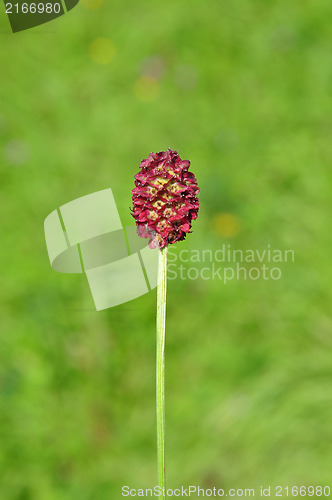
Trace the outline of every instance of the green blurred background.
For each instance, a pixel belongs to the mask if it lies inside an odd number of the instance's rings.
[[[79,197],[111,186],[124,224],[132,224],[130,193],[140,160],[153,151],[177,148],[182,158],[188,159],[201,187],[201,210],[192,235],[173,249],[217,249],[229,244],[236,249],[293,248],[296,262],[283,264],[281,280],[233,280],[226,285],[218,280],[169,280],[167,324],[167,476],[169,488],[192,484],[203,487],[244,488],[274,485],[331,485],[332,437],[331,229],[330,225],[331,173],[332,5],[330,0],[295,0],[185,1],[113,2],[85,0],[66,15],[43,26],[12,35],[3,7],[1,11],[0,206],[1,320],[0,399],[0,500],[101,500],[121,498],[121,485],[146,488],[156,485],[155,402],[155,291],[118,307],[96,313],[85,276],[54,273],[49,264],[42,223],[52,210]]]

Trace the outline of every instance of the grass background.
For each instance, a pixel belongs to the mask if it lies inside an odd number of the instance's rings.
[[[295,262],[283,265],[281,280],[233,281],[226,285],[217,280],[169,280],[167,331],[167,478],[169,487],[193,484],[203,487],[244,488],[274,485],[331,485],[332,396],[331,277],[331,167],[332,3],[328,0],[217,1],[179,0],[122,3],[83,0],[69,14],[43,26],[12,35],[3,7],[0,14],[1,41],[0,120],[0,266],[1,270],[0,405],[0,498],[6,500],[83,500],[121,498],[121,486],[152,487],[156,482],[155,416],[155,292],[115,308],[96,313],[84,276],[58,274],[49,267],[42,222],[53,209],[79,197],[111,186],[124,224],[130,224],[130,193],[139,163],[151,150],[177,149],[184,159],[190,159],[201,189],[201,210],[192,235],[174,249],[219,249],[224,244],[243,249],[289,248],[295,251]]]

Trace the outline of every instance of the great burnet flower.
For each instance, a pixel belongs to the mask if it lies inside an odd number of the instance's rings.
[[[184,239],[187,233],[191,232],[191,221],[197,218],[199,203],[198,196],[199,190],[194,174],[188,171],[191,162],[185,160],[181,160],[177,152],[169,149],[167,152],[151,153],[147,159],[141,161],[139,173],[135,174],[135,187],[132,191],[132,197],[133,203],[132,214],[136,222],[138,234],[142,237],[149,238],[149,247],[154,248],[163,248],[168,245]]]

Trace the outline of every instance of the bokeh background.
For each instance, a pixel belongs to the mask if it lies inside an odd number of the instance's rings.
[[[283,264],[281,280],[233,280],[226,285],[219,280],[169,280],[167,327],[167,486],[198,484],[202,487],[243,488],[277,485],[331,485],[332,437],[331,228],[331,165],[332,5],[330,0],[275,0],[207,1],[190,0],[108,2],[100,0],[83,0],[70,13],[46,25],[13,35],[1,5],[0,212],[1,321],[0,396],[0,498],[6,500],[101,500],[121,498],[122,485],[146,488],[156,485],[155,402],[155,291],[124,305],[96,313],[85,276],[58,274],[50,268],[43,232],[43,221],[54,208],[79,197],[111,186],[124,224],[131,224],[130,193],[139,162],[152,151],[176,149],[184,159],[190,159],[201,189],[201,210],[192,235],[174,249],[219,249],[224,244],[243,249],[294,249],[296,262]]]

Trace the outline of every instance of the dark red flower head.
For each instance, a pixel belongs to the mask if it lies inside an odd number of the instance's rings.
[[[147,159],[142,161],[140,165],[141,171],[135,175],[135,187],[132,191],[132,197],[133,203],[132,214],[136,222],[138,234],[142,237],[149,238],[149,247],[154,248],[162,248],[168,245],[184,239],[187,233],[191,232],[191,221],[197,218],[199,203],[198,196],[199,190],[194,174],[188,171],[191,162],[181,160],[177,152],[169,149],[167,152],[151,153]]]

